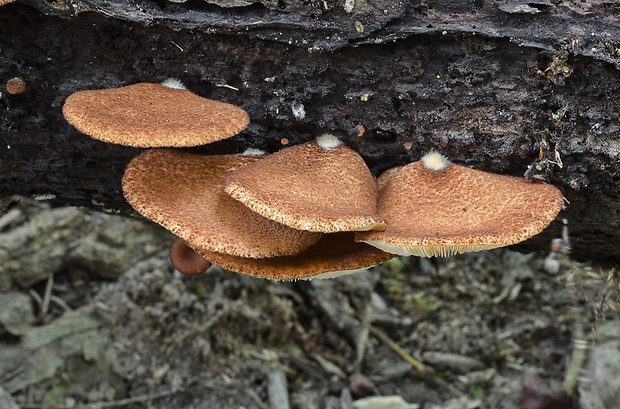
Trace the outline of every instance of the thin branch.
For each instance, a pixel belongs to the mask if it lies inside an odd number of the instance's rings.
[[[132,403],[143,402],[160,398],[166,397],[178,392],[168,390],[166,391],[148,395],[143,395],[119,400],[104,402],[97,402],[80,405],[47,405],[23,403],[19,405],[21,409],[95,409],[108,408],[121,407]]]
[[[408,353],[395,342],[388,337],[383,331],[371,326],[369,331],[382,342],[395,352],[398,356],[413,367],[422,377],[435,383],[446,389],[454,396],[462,396],[462,392],[450,385],[442,379],[436,376],[431,368],[426,368],[423,363],[416,359]]]

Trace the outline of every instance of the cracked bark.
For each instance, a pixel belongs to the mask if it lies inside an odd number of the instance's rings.
[[[374,174],[418,159],[425,152],[433,148],[448,155],[456,163],[491,172],[521,176],[530,168],[530,176],[541,177],[560,188],[570,203],[559,217],[567,219],[575,257],[608,262],[620,261],[619,153],[620,149],[620,30],[617,25],[620,8],[614,1],[459,1],[256,1],[185,2],[100,0],[66,1],[26,0],[0,7],[0,195],[53,195],[56,203],[126,211],[119,180],[128,161],[141,150],[97,142],[77,132],[62,119],[61,108],[65,97],[78,90],[116,87],[142,81],[160,81],[168,77],[180,78],[196,94],[238,105],[247,110],[253,123],[237,137],[195,150],[209,154],[239,152],[250,146],[272,152],[281,148],[283,138],[296,145],[326,131],[336,134],[363,156]],[[559,237],[561,224],[555,221],[543,234],[527,243],[526,248],[547,249],[551,237]],[[15,76],[26,81],[27,93],[15,95],[6,92],[6,82]]]

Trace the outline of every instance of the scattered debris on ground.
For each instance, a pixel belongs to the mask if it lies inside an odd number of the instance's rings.
[[[88,407],[154,408],[159,407],[197,408],[348,409],[398,408],[409,409],[493,408],[498,409],[608,408],[619,399],[620,336],[618,275],[616,269],[575,262],[566,257],[556,258],[558,268],[549,273],[547,254],[522,254],[503,249],[448,258],[398,258],[364,272],[329,280],[281,282],[250,278],[212,267],[206,274],[189,277],[175,272],[168,259],[168,247],[174,238],[157,227],[134,219],[70,208],[56,208],[21,198],[0,219],[0,399],[26,409]]]

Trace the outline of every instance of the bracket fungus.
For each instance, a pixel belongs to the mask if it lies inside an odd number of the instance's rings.
[[[260,156],[225,155],[205,156],[172,149],[158,149],[144,152],[132,160],[125,171],[122,182],[123,191],[126,199],[138,213],[154,221],[184,240],[194,249],[204,249],[242,257],[257,258],[297,254],[317,242],[323,235],[294,229],[262,217],[223,192],[220,186],[222,180],[228,173],[258,160]]]
[[[174,267],[183,274],[188,275],[196,275],[204,273],[212,264],[201,255],[189,246],[183,239],[177,238],[172,244],[170,250],[170,259]]]
[[[379,264],[397,256],[362,243],[355,243],[353,232],[327,233],[315,244],[300,254],[289,256],[254,259],[239,257],[198,249],[197,251],[211,262],[225,269],[249,276],[279,280],[313,279],[318,278],[324,279],[357,272],[363,269]]]
[[[362,158],[353,150],[345,146],[335,137],[328,135],[308,143],[283,149],[258,161],[229,174],[225,179],[223,185],[225,192],[251,209],[265,217],[296,229],[328,233],[347,231],[381,230],[385,228],[385,222],[377,214],[377,184]]]
[[[388,222],[388,228],[382,232],[358,232],[355,240],[370,244],[388,252],[401,255],[429,256],[446,256],[465,252],[486,250],[518,243],[538,234],[555,219],[563,204],[563,195],[556,187],[543,183],[531,183],[522,178],[493,174],[453,164],[437,153],[426,154],[422,160],[392,171],[391,175],[380,177],[378,211]]]
[[[139,154],[127,167],[122,182],[124,197],[138,213],[154,221],[178,236],[171,249],[171,260],[177,269],[186,274],[200,274],[212,264],[250,276],[283,280],[334,277],[384,262],[398,255],[445,256],[471,251],[478,251],[515,244],[541,232],[558,215],[564,200],[558,188],[542,183],[532,183],[520,178],[491,174],[452,164],[440,154],[431,152],[417,162],[388,170],[376,180],[360,155],[333,136],[325,134],[314,141],[283,149],[271,155],[251,151],[247,154],[206,156],[170,149],[156,149]],[[188,147],[211,143],[236,135],[249,124],[249,116],[241,108],[197,96],[186,89],[180,81],[170,80],[161,84],[143,83],[114,89],[78,92],[68,97],[63,107],[64,118],[81,132],[101,141],[136,147]]]
[[[203,98],[187,90],[175,83],[164,85],[156,83],[139,83],[132,85],[114,89],[83,91],[72,94],[66,99],[63,109],[64,118],[79,131],[101,141],[128,146],[147,148],[160,147],[189,147],[207,144],[234,136],[246,128],[249,122],[248,114],[242,109],[233,105]]]

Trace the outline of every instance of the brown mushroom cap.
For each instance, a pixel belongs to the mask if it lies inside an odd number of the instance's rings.
[[[220,183],[227,173],[257,160],[256,156],[227,155],[211,156],[198,155],[171,149],[148,150],[132,160],[124,174],[122,184],[125,197],[138,213],[158,223],[185,241],[193,248],[203,248],[218,252],[244,257],[255,258],[297,254],[318,241],[322,234],[296,230],[267,219],[253,212],[245,206],[231,198],[221,190]]]
[[[101,141],[122,145],[147,148],[156,147],[187,147],[207,144],[233,136],[245,129],[249,122],[248,114],[242,109],[232,105],[199,97],[188,90],[172,88],[155,83],[141,83],[119,88],[90,91],[80,91],[69,96],[63,107],[63,114],[67,121],[81,132]]]
[[[229,174],[224,181],[223,187],[228,194],[263,216],[297,229],[326,233],[378,229],[385,229],[385,223],[376,213],[377,184],[363,160],[356,152],[342,145],[325,149],[314,142],[310,142],[284,149],[263,159]]]
[[[27,87],[26,83],[23,79],[19,78],[12,78],[7,81],[6,86],[7,93],[11,94],[12,95],[16,95],[25,93],[27,91]],[[1,0],[0,0],[0,6],[1,4]]]
[[[389,169],[385,171],[377,178],[377,182],[379,189],[389,180],[390,180],[393,175],[400,170],[404,166],[398,166]]]
[[[446,256],[465,252],[486,250],[518,243],[540,233],[556,216],[563,206],[563,196],[555,186],[539,183],[530,183],[521,178],[492,174],[448,163],[438,171],[425,167],[421,160],[399,169],[389,177],[384,177],[379,190],[379,213],[389,222],[385,232],[359,232],[355,240],[367,243],[389,252],[402,255],[431,256]]]
[[[194,250],[181,238],[176,238],[171,246],[170,253],[170,259],[174,267],[180,272],[187,275],[196,275],[204,273],[212,264],[201,255]]]
[[[354,242],[354,233],[350,232],[325,234],[317,243],[298,255],[257,259],[253,259],[238,257],[197,249],[198,252],[215,264],[225,269],[249,276],[279,280],[287,280],[321,278],[330,278],[356,272],[361,269],[376,265],[395,257],[374,247],[361,243]]]

